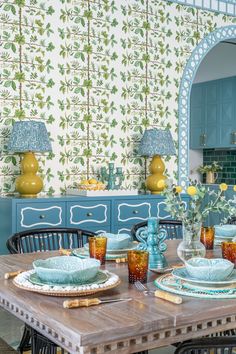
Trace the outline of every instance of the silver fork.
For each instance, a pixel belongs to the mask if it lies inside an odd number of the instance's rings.
[[[138,291],[140,291],[144,293],[144,295],[150,295],[155,293],[155,291],[149,290],[144,284],[139,281],[136,281],[134,284]]]

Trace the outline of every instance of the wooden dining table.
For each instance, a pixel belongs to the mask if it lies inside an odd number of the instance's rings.
[[[86,308],[64,309],[63,304],[65,297],[48,296],[20,289],[15,286],[11,280],[4,280],[4,273],[21,269],[26,270],[31,269],[33,260],[57,255],[57,252],[47,252],[45,253],[37,253],[0,256],[0,306],[35,329],[72,354],[134,353],[149,349],[165,346],[188,339],[201,336],[228,329],[236,328],[236,300],[211,300],[188,297],[183,297],[183,303],[178,305],[156,298],[152,295],[146,296],[137,290],[134,285],[128,283],[128,271],[126,263],[117,264],[113,262],[106,262],[105,269],[118,274],[122,283],[115,288],[99,293],[99,298],[133,298],[129,301],[103,304]],[[166,255],[169,264],[179,262],[176,253],[177,241],[168,241],[168,248]],[[153,272],[149,272],[147,286],[151,289],[155,289],[153,282],[159,275]],[[214,251],[207,256],[217,256],[220,251]]]

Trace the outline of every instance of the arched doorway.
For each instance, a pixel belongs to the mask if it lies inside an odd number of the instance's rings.
[[[190,106],[190,100],[191,88],[197,71],[203,59],[210,50],[220,42],[224,40],[236,39],[236,26],[232,25],[219,28],[211,33],[202,40],[199,44],[194,50],[191,55],[184,70],[181,82],[179,94],[179,128],[178,132],[179,150],[178,175],[179,183],[184,189],[187,184],[189,173],[189,138]]]

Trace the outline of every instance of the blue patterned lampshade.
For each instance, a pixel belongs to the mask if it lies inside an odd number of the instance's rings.
[[[14,123],[12,131],[8,145],[8,151],[17,152],[26,152],[30,151],[35,152],[46,152],[52,150],[51,144],[45,124],[43,122],[33,121],[19,121]]]
[[[151,156],[158,155],[162,156],[166,155],[170,156],[171,155],[175,155],[175,149],[173,140],[171,134],[169,130],[153,129],[148,129],[150,130],[145,130],[145,131],[140,143],[138,153],[142,156],[153,157]]]

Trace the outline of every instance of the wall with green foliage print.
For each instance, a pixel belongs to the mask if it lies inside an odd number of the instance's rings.
[[[6,148],[13,122],[22,119],[31,119],[44,121],[50,134],[53,148],[53,153],[38,156],[40,163],[40,173],[44,179],[44,193],[50,195],[64,193],[69,186],[73,186],[83,178],[98,176],[99,168],[112,161],[117,166],[121,166],[125,174],[124,187],[140,188],[144,180],[145,168],[149,162],[137,155],[137,149],[141,136],[146,128],[155,127],[171,130],[177,149],[178,137],[178,94],[181,77],[186,63],[193,49],[205,35],[219,27],[235,23],[235,18],[222,14],[215,13],[160,0],[63,0],[59,1],[23,0],[9,0],[0,2],[0,43],[0,105],[1,109],[0,128],[1,153],[0,158],[0,194],[14,193],[15,187],[15,179],[20,172],[19,167],[20,156],[8,152]],[[177,178],[178,156],[165,158],[168,174],[172,178]]]

